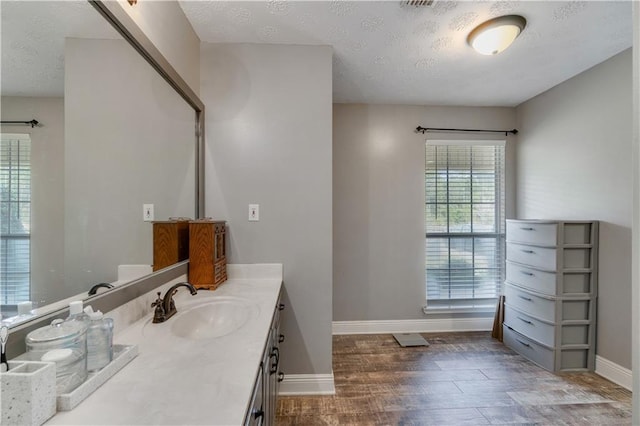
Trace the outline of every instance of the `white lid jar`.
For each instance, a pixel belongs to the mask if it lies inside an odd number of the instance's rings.
[[[83,382],[87,376],[87,364],[86,355],[87,351],[86,340],[87,327],[85,323],[76,321],[67,322],[57,318],[48,326],[42,327],[31,332],[26,337],[27,354],[30,360],[56,362],[56,386],[58,394],[70,392]]]

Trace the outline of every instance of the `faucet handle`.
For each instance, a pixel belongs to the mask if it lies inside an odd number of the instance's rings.
[[[152,302],[151,307],[155,307],[154,315],[153,319],[153,323],[157,323],[162,322],[165,320],[165,312],[163,300],[161,297],[161,293],[159,292],[157,293],[158,297],[156,301]]]
[[[157,292],[157,298],[153,303],[152,301],[151,307],[155,307],[157,308],[158,306],[162,307],[163,300],[162,300],[161,296],[161,292]]]

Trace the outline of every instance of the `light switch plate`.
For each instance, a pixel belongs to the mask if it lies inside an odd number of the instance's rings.
[[[259,205],[257,204],[249,204],[249,209],[248,220],[251,221],[259,221]]]
[[[148,222],[153,221],[154,219],[154,205],[152,204],[143,204],[143,221]]]

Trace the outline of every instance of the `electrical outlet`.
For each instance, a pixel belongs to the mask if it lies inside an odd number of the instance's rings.
[[[154,205],[152,204],[143,204],[143,221],[147,222],[155,220],[154,219]]]
[[[257,204],[249,204],[249,211],[248,220],[251,221],[259,221],[259,205]]]

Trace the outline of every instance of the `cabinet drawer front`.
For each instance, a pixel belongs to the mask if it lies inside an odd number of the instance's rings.
[[[506,237],[508,241],[519,242],[530,244],[534,244],[550,246],[555,246],[557,243],[557,224],[545,224],[521,222],[507,222],[506,233]]]
[[[552,325],[542,322],[537,319],[518,311],[507,305],[505,305],[505,312],[504,323],[516,331],[534,340],[550,347],[555,347],[555,329]]]
[[[535,291],[546,294],[553,295],[557,295],[556,274],[551,272],[545,272],[529,268],[509,262],[506,262],[506,280],[510,282]]]
[[[514,308],[520,311],[540,319],[551,322],[555,322],[555,301],[537,296],[530,293],[507,284],[505,287],[505,302]]]
[[[518,353],[537,364],[546,369],[552,371],[554,370],[554,351],[536,343],[524,336],[523,336],[505,324],[503,328],[503,338],[506,345]]]
[[[552,248],[547,248],[510,243],[507,243],[507,260],[548,270],[556,270],[556,249]]]

